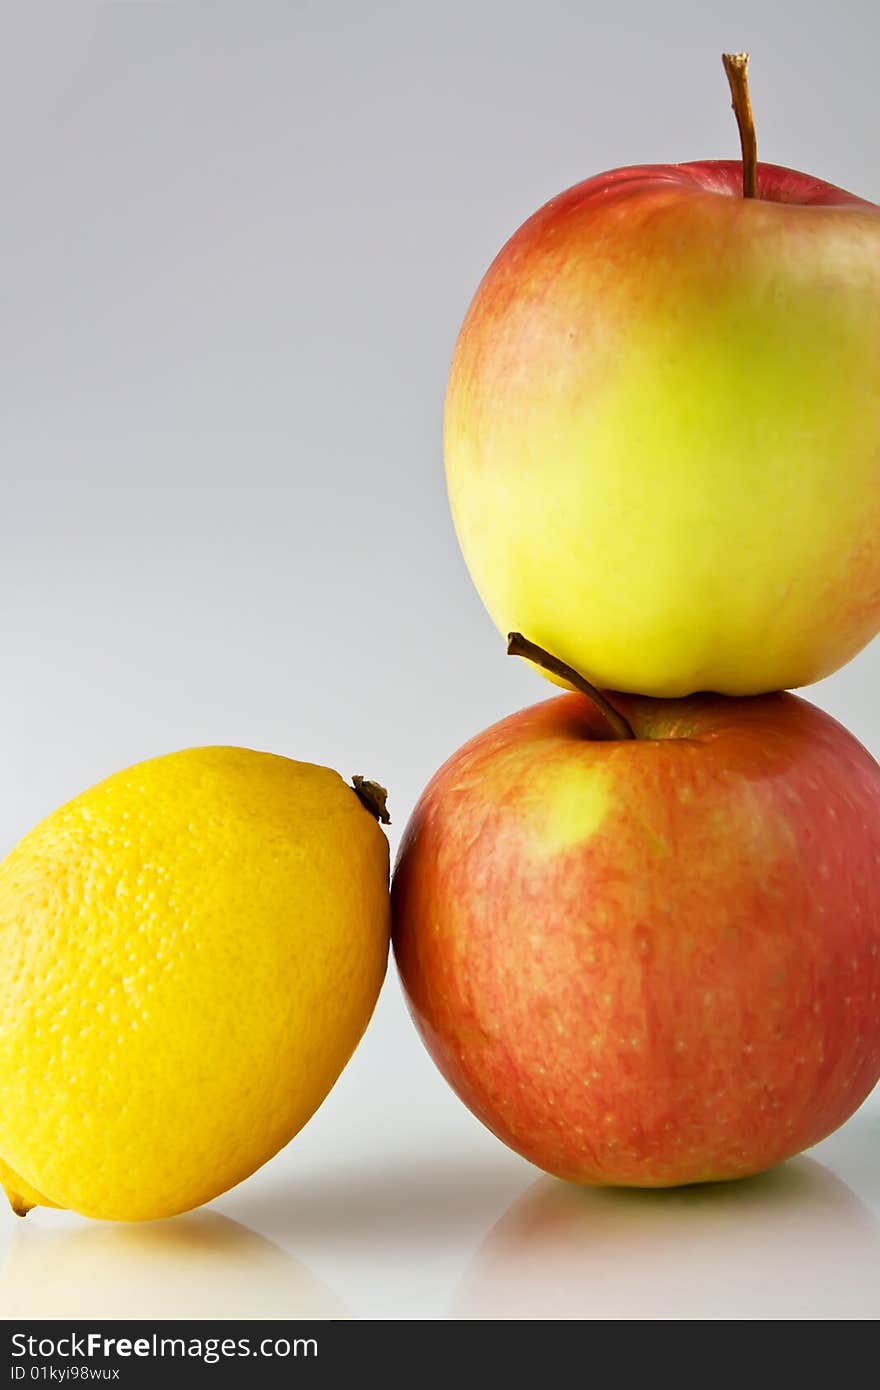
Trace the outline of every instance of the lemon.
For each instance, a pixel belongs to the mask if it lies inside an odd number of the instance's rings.
[[[145,762],[114,775],[58,809],[27,835],[0,865],[0,1156],[0,1177],[15,1211],[43,1202],[107,1220],[142,1220],[179,1213],[208,1201],[249,1175],[291,1139],[327,1095],[367,1025],[385,973],[389,941],[388,844],[375,819],[385,812],[380,789],[357,778],[358,792],[327,768],[240,748],[195,748]]]

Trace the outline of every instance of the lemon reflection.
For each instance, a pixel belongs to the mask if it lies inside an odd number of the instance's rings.
[[[0,1276],[0,1316],[4,1319],[183,1319],[338,1318],[347,1316],[339,1302],[308,1268],[256,1233],[212,1211],[202,1211],[142,1225],[89,1224],[60,1230],[23,1223],[15,1228]]]
[[[874,1319],[880,1312],[880,1224],[850,1189],[817,1161],[801,1158],[763,1176],[734,1183],[659,1191],[580,1188],[543,1177],[525,1192],[490,1231],[465,1278],[453,1316],[483,1319],[804,1319]]]

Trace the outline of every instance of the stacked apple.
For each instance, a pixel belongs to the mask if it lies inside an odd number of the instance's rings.
[[[394,951],[416,1022],[437,1064],[464,1101],[503,1140],[548,1171],[576,1181],[656,1186],[737,1177],[761,1170],[818,1141],[851,1115],[880,1077],[880,767],[837,722],[784,689],[814,681],[848,661],[880,628],[880,208],[806,175],[757,162],[743,54],[725,59],[742,141],[742,160],[623,169],[588,180],[549,202],[517,231],[488,270],[464,322],[451,370],[445,424],[449,496],[462,548],[482,598],[515,652],[573,691],[504,719],[456,753],[429,784],[406,830],[393,883]]]

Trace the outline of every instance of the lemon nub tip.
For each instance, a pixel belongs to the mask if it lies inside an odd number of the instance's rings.
[[[17,1194],[6,1190],[6,1195],[11,1209],[16,1216],[20,1218],[24,1219],[34,1207],[34,1203],[28,1202]]]

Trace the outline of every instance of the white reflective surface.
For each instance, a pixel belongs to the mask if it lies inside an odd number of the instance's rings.
[[[798,1158],[777,1171],[749,1181],[712,1189],[658,1192],[581,1191],[545,1177],[532,1185],[494,1226],[469,1266],[456,1303],[456,1313],[465,1318],[743,1318],[870,1318],[877,1315],[880,1262],[880,1221],[831,1170],[808,1158]]]
[[[28,1222],[12,1232],[0,1278],[0,1305],[4,1319],[30,1318],[87,1319],[97,1317],[155,1320],[181,1318],[341,1318],[348,1314],[310,1269],[273,1243],[213,1210],[202,1210],[168,1221],[128,1227],[99,1223]]]

